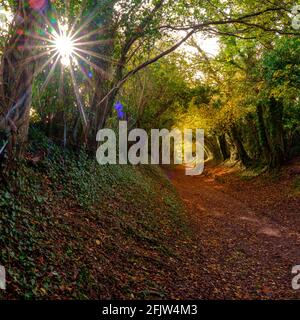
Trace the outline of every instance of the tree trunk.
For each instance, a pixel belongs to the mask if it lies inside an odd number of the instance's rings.
[[[257,124],[259,139],[260,147],[262,151],[263,162],[269,163],[270,161],[271,150],[268,139],[267,132],[264,119],[264,110],[262,104],[258,104],[256,110],[257,120]]]
[[[282,119],[283,117],[283,102],[280,100],[276,100],[273,96],[269,102],[268,109],[269,121],[270,137],[271,157],[269,163],[269,169],[279,169],[283,163],[285,159],[284,135]]]
[[[218,136],[218,142],[221,152],[223,160],[224,161],[225,161],[230,158],[230,152],[229,152],[227,143],[226,138],[224,134]]]
[[[206,147],[208,151],[208,155],[214,163],[219,163],[223,161],[222,153],[220,147],[219,143],[218,138],[217,136],[213,136],[209,137],[206,137],[205,141]]]
[[[92,48],[98,55],[99,57],[93,59],[93,63],[98,67],[95,74],[94,81],[95,91],[92,98],[88,128],[88,145],[90,149],[95,149],[97,146],[96,139],[97,131],[105,126],[105,124],[107,117],[112,111],[115,94],[110,95],[108,98],[101,102],[106,96],[112,88],[112,82],[111,75],[113,66],[112,63],[112,58],[114,47],[114,43],[115,31],[113,27],[114,7],[116,1],[109,1],[103,8],[103,14],[97,18],[97,27],[101,26],[102,28],[101,36],[96,35],[91,39],[92,41],[103,40],[104,42]],[[90,27],[93,28],[92,24]],[[103,59],[100,58],[102,55]]]
[[[32,37],[37,27],[41,27],[45,11],[49,9],[49,5],[47,1],[42,8],[36,9],[32,8],[29,1],[20,0],[18,3],[18,11],[14,23],[14,30],[6,46],[1,62],[1,67],[0,74],[1,78],[0,89],[0,129],[6,131],[8,135],[10,156],[21,156],[24,150],[28,137],[29,122],[32,97],[32,86],[36,64],[34,57],[35,52],[34,47],[37,41]]]
[[[235,146],[236,150],[236,160],[242,161],[241,162],[242,164],[246,166],[249,166],[251,162],[251,160],[248,155],[245,149],[241,139],[239,135],[238,131],[235,125],[234,124],[231,128],[230,136],[233,144]]]

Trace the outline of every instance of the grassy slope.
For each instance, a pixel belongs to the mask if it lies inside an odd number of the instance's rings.
[[[189,232],[182,215],[183,210],[171,185],[165,178],[157,167],[99,166],[96,161],[88,158],[83,152],[76,156],[71,153],[66,154],[38,133],[34,132],[34,141],[42,141],[37,145],[32,145],[28,153],[33,156],[39,153],[44,153],[43,159],[34,164],[29,161],[12,165],[8,174],[7,168],[1,168],[0,197],[0,265],[5,265],[7,272],[7,292],[0,291],[0,299],[15,298],[37,299],[110,298],[177,298],[170,291],[176,280],[176,265],[180,263],[182,253],[175,250],[188,242]]]

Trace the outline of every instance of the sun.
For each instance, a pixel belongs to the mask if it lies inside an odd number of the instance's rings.
[[[53,47],[55,51],[59,56],[61,63],[66,67],[70,66],[72,59],[72,57],[75,51],[75,44],[73,40],[72,41],[72,36],[68,34],[68,29],[69,29],[67,24],[60,24],[59,27],[59,32],[53,31],[52,36],[53,37],[51,41]]]
[[[55,48],[58,53],[59,54],[61,59],[61,63],[65,66],[69,66],[71,62],[71,58],[73,53],[74,53],[74,43],[71,38],[72,37],[67,36],[67,34],[60,34],[62,35],[57,35],[54,42],[55,42]]]
[[[35,59],[44,59],[35,74],[37,75],[42,72],[48,65],[46,78],[41,86],[40,93],[44,91],[55,74],[58,64],[60,65],[59,90],[59,99],[63,99],[64,74],[67,72],[71,79],[79,112],[85,127],[87,127],[87,116],[85,112],[84,103],[81,97],[80,87],[78,83],[77,73],[81,73],[80,82],[83,77],[83,82],[92,87],[94,86],[93,79],[95,73],[100,72],[108,77],[108,73],[95,63],[91,57],[116,63],[115,62],[98,53],[88,49],[89,47],[93,47],[97,44],[108,41],[104,40],[91,41],[90,38],[95,35],[99,34],[99,27],[87,33],[82,31],[91,23],[90,18],[79,25],[77,24],[80,19],[76,19],[74,23],[70,24],[67,18],[62,17],[59,19],[54,16],[48,17],[45,16],[44,19],[46,24],[45,28],[41,29],[29,35],[38,42],[42,42],[33,47],[42,51],[31,57]]]

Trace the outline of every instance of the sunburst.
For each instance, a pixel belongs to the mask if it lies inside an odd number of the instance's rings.
[[[34,48],[44,51],[36,55],[31,59],[39,59],[48,56],[49,59],[39,68],[38,73],[44,70],[47,66],[51,65],[49,72],[40,91],[42,92],[47,86],[51,80],[58,65],[61,64],[61,73],[66,72],[63,70],[69,70],[71,77],[78,108],[85,126],[87,125],[87,118],[82,97],[81,98],[76,73],[80,72],[87,81],[90,86],[93,86],[92,79],[95,73],[101,74],[103,76],[108,77],[105,71],[95,62],[95,58],[100,60],[109,61],[114,64],[117,63],[109,58],[87,48],[103,44],[111,40],[99,40],[91,41],[91,36],[98,34],[102,34],[102,28],[98,28],[92,31],[85,32],[85,27],[86,29],[94,16],[92,13],[86,21],[79,23],[78,16],[72,25],[65,19],[60,21],[44,17],[45,24],[47,25],[46,30],[43,30],[44,35],[38,34],[32,34],[31,36],[40,42],[44,42],[44,47],[40,45]],[[59,82],[60,89],[64,84]],[[60,82],[65,78],[60,76]]]
[[[61,61],[62,65],[67,66],[65,67],[70,66],[72,56],[74,53],[74,43],[70,37],[65,33],[64,34],[57,36],[53,42],[55,47],[56,52],[59,54]]]
[[[105,28],[97,27],[99,28],[90,31],[89,26],[97,14],[92,12],[85,21],[81,21],[81,17],[84,10],[84,5],[81,11],[72,24],[65,18],[60,19],[60,21],[52,16],[47,16],[39,7],[39,12],[43,21],[44,28],[37,27],[36,31],[29,33],[25,30],[18,30],[21,34],[25,34],[35,40],[38,44],[27,46],[36,53],[30,57],[23,60],[22,65],[41,60],[42,62],[38,63],[39,66],[33,75],[34,79],[38,74],[47,70],[48,73],[40,89],[40,94],[44,91],[54,76],[56,68],[60,65],[61,73],[59,84],[59,88],[63,88],[64,72],[68,71],[71,77],[78,108],[81,115],[83,124],[87,127],[87,117],[85,113],[85,108],[82,97],[80,95],[80,84],[78,80],[77,72],[81,73],[91,87],[93,87],[93,77],[97,74],[108,78],[106,71],[101,68],[101,63],[97,64],[97,59],[100,61],[108,61],[113,64],[118,63],[110,58],[93,51],[93,47],[107,43],[111,39],[97,40],[94,41],[90,38],[104,33]],[[9,109],[7,117],[16,107],[17,104]],[[64,15],[68,17],[68,12]],[[59,98],[63,99],[61,94]]]

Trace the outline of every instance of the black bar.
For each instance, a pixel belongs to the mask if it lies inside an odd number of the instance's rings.
[[[231,319],[238,319],[242,320],[246,317],[255,319],[264,316],[269,319],[272,314],[286,319],[289,313],[298,314],[300,306],[299,301],[35,301],[2,301],[0,304],[0,319],[68,319],[96,320],[109,319],[170,319],[174,320],[179,319],[223,319],[227,317]]]

